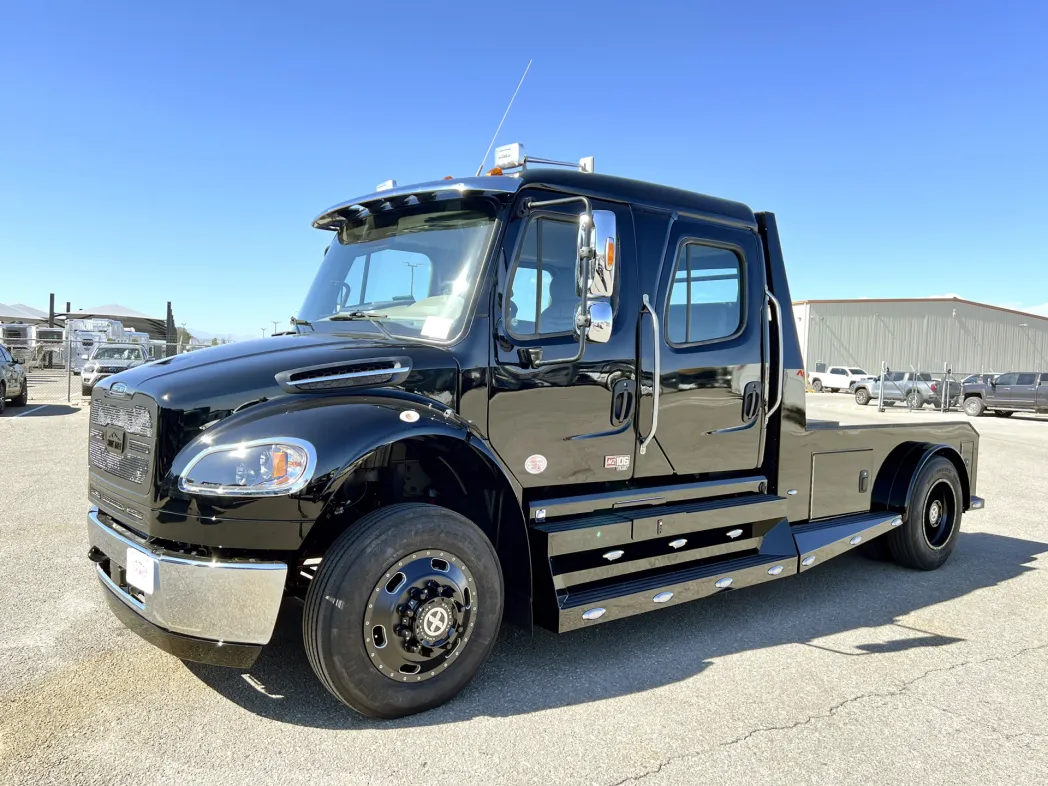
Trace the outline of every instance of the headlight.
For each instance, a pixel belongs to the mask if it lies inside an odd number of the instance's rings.
[[[86,363],[83,368],[83,371],[87,373],[93,373],[96,368],[96,364],[92,363]]]
[[[218,496],[265,496],[290,494],[303,488],[311,478],[316,466],[316,452],[309,442],[292,438],[278,437],[269,439],[206,448],[193,458],[179,476],[178,485],[182,492]]]

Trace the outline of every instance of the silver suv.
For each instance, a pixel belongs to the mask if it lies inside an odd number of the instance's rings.
[[[144,346],[137,344],[126,344],[104,343],[95,345],[83,367],[81,374],[82,395],[89,396],[95,384],[102,379],[125,370],[145,363],[147,358]]]
[[[13,358],[6,345],[0,344],[0,414],[4,411],[8,398],[12,405],[18,407],[25,406],[28,400],[27,383],[25,368],[20,361]]]

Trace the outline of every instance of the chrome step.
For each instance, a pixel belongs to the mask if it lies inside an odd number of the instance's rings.
[[[803,572],[885,533],[902,524],[902,517],[898,514],[883,511],[875,513],[869,513],[838,517],[823,521],[811,522],[793,527],[793,533],[799,554],[799,571]]]

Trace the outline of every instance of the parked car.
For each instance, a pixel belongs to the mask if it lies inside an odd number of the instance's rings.
[[[947,398],[947,404],[952,406],[960,396],[961,388],[959,382],[935,380],[931,374],[926,372],[889,372],[885,376],[883,400],[890,405],[904,400],[911,409],[920,409],[926,404],[932,404],[937,408],[941,407],[943,393]],[[866,405],[872,400],[880,400],[880,377],[859,381],[854,388],[854,395],[857,404]]]
[[[28,398],[26,373],[24,365],[20,361],[15,359],[5,345],[0,344],[0,414],[4,411],[8,398],[15,407],[25,406]]]
[[[83,367],[81,378],[82,395],[89,396],[95,384],[102,379],[146,362],[147,358],[145,348],[139,344],[116,344],[109,343],[95,345]]]
[[[970,417],[977,417],[988,411],[999,417],[1009,417],[1016,412],[1048,413],[1048,372],[1008,372],[996,376],[987,381],[966,381],[963,387],[964,410]]]
[[[826,372],[812,372],[809,377],[809,382],[816,392],[821,392],[825,389],[831,392],[838,392],[842,390],[851,390],[858,381],[872,379],[872,376],[859,367],[831,366]]]

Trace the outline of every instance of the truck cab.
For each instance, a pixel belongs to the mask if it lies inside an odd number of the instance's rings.
[[[816,392],[827,390],[832,393],[844,390],[853,391],[857,382],[871,380],[872,376],[859,367],[839,366],[831,366],[823,372],[812,372],[809,377],[809,382]]]
[[[864,543],[913,568],[934,569],[950,557],[964,512],[983,505],[975,493],[978,435],[968,423],[866,428],[807,422],[803,365],[795,329],[780,305],[791,301],[775,217],[732,201],[575,168],[535,168],[526,157],[500,154],[503,167],[485,175],[383,189],[329,208],[313,221],[331,240],[291,331],[167,358],[100,380],[91,394],[89,552],[111,609],[143,638],[184,659],[248,667],[269,640],[284,596],[302,597],[304,649],[320,681],[347,706],[373,717],[397,717],[438,705],[458,694],[489,655],[502,618],[562,633],[797,574]]]

